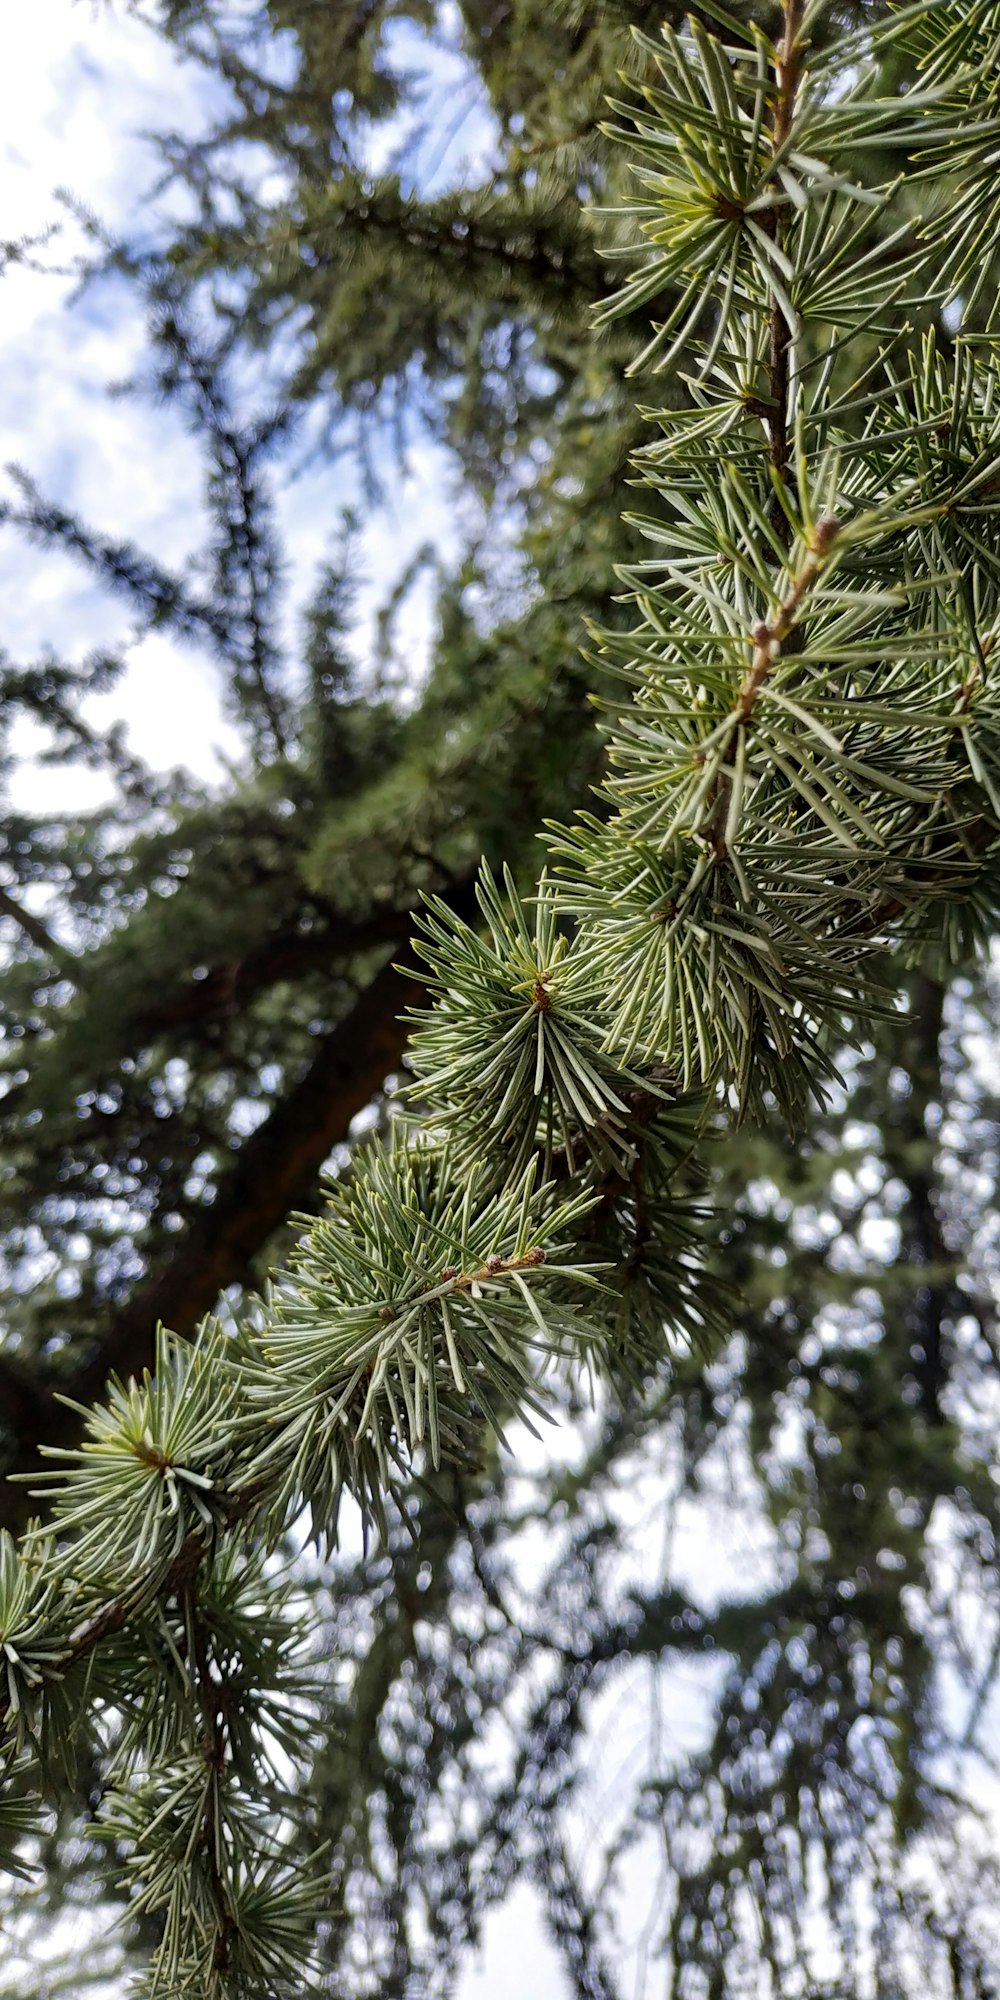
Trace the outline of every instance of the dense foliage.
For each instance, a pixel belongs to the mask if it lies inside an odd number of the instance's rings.
[[[385,53],[394,10],[274,23],[294,35],[299,86],[264,76],[261,32],[229,42],[214,13],[175,9],[166,25],[231,80],[235,121],[202,149],[170,148],[198,218],[169,248],[106,253],[149,297],[163,385],[195,410],[212,466],[211,574],[177,579],[134,550],[111,547],[27,488],[15,516],[33,531],[75,547],[151,621],[209,636],[224,662],[251,760],[222,800],[152,780],[116,745],[89,742],[74,703],[114,663],[11,671],[10,700],[43,715],[72,749],[111,752],[134,837],[109,838],[112,815],[14,828],[6,911],[22,928],[9,978],[9,1255],[28,1298],[5,1356],[11,1443],[70,1446],[35,1489],[58,1538],[3,1544],[12,1842],[33,1824],[31,1794],[72,1800],[82,1778],[131,1891],[131,1919],[155,1950],[149,1991],[445,1991],[464,1943],[524,1859],[543,1898],[574,1991],[617,1992],[615,1925],[626,1926],[633,1881],[659,1883],[650,1913],[630,1922],[637,1976],[664,1952],[677,1994],[989,1992],[997,1956],[990,1844],[941,1753],[948,1738],[972,1755],[994,1675],[995,1398],[989,1227],[995,1113],[975,1035],[974,946],[990,936],[995,904],[997,719],[988,663],[996,635],[996,390],[981,280],[993,234],[997,8],[933,4],[825,35],[818,7],[743,26],[715,8],[678,34],[639,38],[620,120],[642,197],[605,225],[604,256],[576,214],[581,193],[612,199],[631,171],[591,143],[621,22],[525,8],[478,22],[503,160],[488,188],[422,199],[399,176],[376,180],[350,155],[372,116],[399,118]],[[424,418],[464,459],[492,531],[520,510],[524,545],[548,593],[470,610],[471,585],[490,573],[486,529],[477,555],[441,587],[440,643],[423,699],[408,713],[350,673],[344,643],[346,559],[319,583],[299,681],[281,665],[263,467],[295,400],[372,417],[420,366]],[[645,1728],[599,1855],[581,1860],[579,1734],[616,1674],[648,1671],[657,1704],[691,1658],[715,1733],[687,1758],[674,1731]],[[225,1285],[246,1282],[290,1206],[403,1051],[399,1011],[417,1009],[402,1117],[347,1162],[286,1273],[236,1326],[183,1339]],[[761,1588],[687,1573],[670,1534],[654,1556],[623,1490],[681,1537],[695,1493],[709,1506],[724,1467],[734,1518],[758,1537]],[[302,356],[273,417],[235,413],[236,341],[272,339],[296,311]],[[611,524],[636,426],[620,368],[650,314],[657,436],[636,458],[643,512],[620,532]],[[305,1507],[322,1551],[334,1535],[343,1493],[379,1530],[361,1561],[329,1553],[318,1575],[300,1558],[282,1603],[271,1558]],[[560,1401],[579,1463],[509,1462],[495,1442],[516,1421]],[[87,1399],[110,1366],[137,1374],[154,1300],[177,1333],[159,1336],[152,1370],[87,1414],[51,1402],[57,1380]],[[283,138],[286,193],[276,210],[231,166],[244,141]],[[47,930],[23,892],[55,873],[66,917]],[[295,1613],[310,1596],[322,1623],[311,1673],[295,1640]],[[63,1276],[71,1237],[89,1236],[68,1326]],[[608,768],[599,773],[585,695],[604,694]],[[394,971],[422,890],[418,977]],[[569,642],[596,615],[598,660],[582,668]],[[584,302],[601,297],[613,341],[593,347]],[[630,248],[633,275],[614,297],[609,256]],[[351,97],[331,150],[330,82]],[[534,878],[533,833],[548,821],[548,872]]]

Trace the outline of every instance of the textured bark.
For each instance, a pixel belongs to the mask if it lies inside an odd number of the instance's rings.
[[[317,968],[325,968],[384,943],[398,944],[413,924],[414,911],[408,906],[401,909],[385,909],[365,919],[336,918],[309,931],[292,930],[267,936],[240,959],[210,965],[206,976],[198,980],[187,979],[143,1013],[137,1021],[137,1034],[142,1037],[192,1025],[199,1026],[237,1011],[256,994],[281,980],[293,979]]]

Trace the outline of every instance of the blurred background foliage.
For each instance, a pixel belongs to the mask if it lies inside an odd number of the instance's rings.
[[[39,1444],[75,1440],[77,1399],[148,1362],[157,1315],[184,1335],[220,1300],[234,1313],[289,1245],[286,1214],[315,1209],[323,1164],[344,1168],[356,1126],[383,1117],[405,1048],[401,1011],[425,998],[408,938],[424,891],[469,918],[479,855],[534,883],[540,822],[570,816],[601,771],[588,624],[616,625],[615,568],[640,549],[628,512],[630,458],[672,392],[672,373],[625,377],[641,331],[624,319],[595,331],[592,309],[619,285],[630,225],[614,210],[630,167],[600,134],[608,97],[642,76],[632,26],[651,33],[682,10],[636,0],[149,1],[145,17],[218,85],[215,129],[159,135],[167,218],[123,244],[91,222],[90,284],[134,287],[148,313],[148,372],[133,388],[181,407],[202,450],[212,537],[178,574],[23,482],[4,509],[6,530],[72,553],[125,602],[137,633],[163,629],[212,653],[244,748],[221,786],[144,768],[120,731],[95,732],[81,706],[123,673],[128,653],[0,666],[0,727],[28,715],[46,730],[52,760],[82,760],[107,774],[107,804],[83,814],[5,810],[0,875],[4,1328],[0,1362],[3,1470],[34,1470]],[[985,1996],[1000,1992],[995,1742],[1000,1634],[994,1446],[1000,1402],[995,1209],[1000,1105],[992,967],[900,974],[897,1011],[844,1063],[831,1108],[793,1137],[779,1123],[728,1135],[713,1161],[721,1267],[736,1289],[730,1339],[596,1408],[568,1403],[560,1435],[405,1495],[388,1545],[301,1570],[321,1623],[328,1706],[302,1815],[304,1848],[330,1840],[329,1992],[409,2000],[452,1992],[488,1912],[530,1881],[559,1961],[560,1990],[586,2000]],[[58,1914],[93,1904],[95,1864],[80,1832],[103,1784],[97,1767],[53,1838],[45,1886],[16,1892],[5,2000],[97,1991],[115,1967],[95,1933],[87,1963],[60,1959]],[[384,590],[379,644],[355,643],[360,540],[427,439],[446,453],[459,554],[429,548]],[[289,612],[274,482],[297,457],[330,464],[330,553],[308,603]],[[416,577],[432,578],[434,636],[425,677],[408,671],[405,630]],[[338,469],[349,462],[361,496],[338,518]],[[20,1523],[23,1488],[2,1486],[3,1520]]]

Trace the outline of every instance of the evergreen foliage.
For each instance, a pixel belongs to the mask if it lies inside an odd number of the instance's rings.
[[[148,1992],[213,1996],[301,1991],[329,1915],[329,1878],[281,1810],[271,1745],[307,1756],[296,1721],[315,1697],[272,1585],[270,1559],[306,1507],[319,1545],[334,1541],[345,1491],[380,1531],[379,1562],[398,1582],[394,1674],[414,1642],[412,1562],[431,1560],[431,1619],[460,1583],[463,1524],[497,1657],[477,1664],[481,1689],[532,1669],[553,1640],[508,1615],[488,1539],[506,1561],[492,1432],[567,1395],[580,1362],[619,1397],[577,1488],[599,1493],[669,1420],[703,1460],[718,1405],[753,1379],[756,1422],[777,1421],[803,1312],[775,1293],[765,1225],[773,1193],[721,1170],[732,1258],[707,1239],[697,1171],[722,1117],[801,1120],[826,1095],[850,1149],[844,1044],[895,1011],[886,953],[901,940],[915,964],[907,1016],[915,1079],[939,1046],[942,968],[990,933],[1000,836],[995,695],[995,360],[990,330],[946,339],[911,322],[957,314],[990,234],[998,9],[931,0],[812,45],[822,8],[789,0],[773,36],[710,6],[680,34],[643,41],[643,105],[629,119],[651,249],[618,304],[666,302],[643,365],[684,363],[686,400],[636,466],[658,513],[640,526],[656,553],[623,571],[631,618],[600,633],[601,674],[627,691],[605,702],[608,767],[593,811],[550,825],[551,867],[532,898],[482,872],[479,905],[433,901],[422,931],[432,1004],[416,1020],[413,1104],[345,1168],[271,1295],[232,1332],[208,1321],[193,1344],[161,1332],[152,1371],[112,1387],[41,1492],[55,1499],[56,1544],[36,1525],[0,1562],[10,1789],[4,1837],[23,1839],[27,1796],[56,1796],[59,1759],[105,1760],[104,1835],[122,1855],[134,1915],[156,1920]],[[614,1658],[713,1649],[736,1662],[721,1694],[717,1741],[680,1782],[654,1773],[645,1793],[681,1891],[667,1926],[678,1993],[736,1992],[763,1967],[805,1987],[804,1887],[817,1854],[845,1972],[840,1991],[865,1990],[852,1873],[864,1856],[876,1904],[869,1949],[888,1982],[916,1937],[962,1991],[988,1990],[990,1951],[968,1871],[942,1908],[893,1858],[932,1813],[963,1830],[917,1739],[932,1696],[927,1636],[900,1611],[906,1587],[927,1587],[919,1508],[959,1484],[937,1376],[950,1262],[917,1187],[926,1126],[903,1104],[883,1143],[886,1173],[904,1167],[921,1281],[883,1310],[912,1346],[871,1345],[844,1322],[837,1360],[800,1361],[806,1472],[791,1505],[774,1435],[756,1440],[770,1506],[801,1535],[820,1512],[808,1583],[780,1581],[766,1606],[723,1606],[712,1623],[677,1591],[627,1595],[616,1618],[586,1522],[559,1553],[551,1600],[560,1637],[507,1786],[451,1845],[425,1890],[436,1980],[504,1876],[525,1810],[556,1823],[580,1705]],[[249,523],[252,465],[271,433],[234,427],[218,390],[224,349],[204,364],[173,315],[164,337],[214,438],[230,548],[242,547],[246,594],[215,578],[234,695],[272,780],[248,800],[277,914],[288,856],[280,801],[309,814],[323,697],[317,698],[295,759],[267,636],[273,561]],[[444,868],[405,823],[398,872],[371,912],[316,904],[316,929],[350,928],[345,962],[397,940],[420,890],[469,889],[474,866]],[[534,1847],[552,1925],[581,1994],[612,1991],[563,1835]],[[152,618],[211,620],[131,551],[95,546],[28,491],[21,519],[76,542]],[[420,810],[445,828],[489,767],[494,690],[472,689],[475,768],[461,737],[420,791]],[[397,1722],[400,1742],[470,1701],[470,1633]],[[404,1754],[382,1792],[398,1902],[434,1790],[406,1799]],[[926,214],[893,251],[898,185],[871,172],[883,150],[921,168]],[[404,1991],[420,1952],[393,1910],[372,1919],[390,1953],[374,1970],[385,1991]],[[873,1512],[864,1543],[880,1551],[868,1601],[841,1589],[858,1524],[847,1491]],[[738,1316],[746,1342],[706,1372],[700,1348],[665,1368],[674,1334],[726,1332]],[[390,721],[383,810],[393,816],[392,755],[420,758],[434,693],[412,719]],[[334,1869],[375,1897],[379,1870],[344,1811]],[[308,663],[325,683],[341,597],[332,577],[316,602]],[[979,1521],[993,1522],[982,1453],[967,1500],[969,1561],[985,1560]],[[317,856],[351,879],[350,797],[342,826],[317,825]],[[915,1401],[924,1421],[918,1502],[897,1449]],[[452,840],[500,845],[490,794]],[[218,815],[194,801],[188,819],[214,868]],[[906,90],[883,92],[884,65],[901,51],[916,71]],[[337,743],[350,793],[350,745],[370,724],[362,702]],[[468,1777],[475,1763],[460,1729],[438,1750]],[[720,1293],[715,1266],[743,1263],[740,1305]],[[73,1073],[72,1011],[50,1059]],[[332,1611],[346,1655],[360,1599]],[[310,952],[312,924],[268,949]],[[520,713],[506,744],[513,769],[526,752]],[[478,1905],[465,1863],[490,1856]],[[241,1056],[248,1071],[267,1042],[266,1018]],[[350,1730],[362,1728],[365,1688],[358,1672]],[[234,881],[233,957],[243,923]],[[798,1698],[820,1676],[826,1703]]]

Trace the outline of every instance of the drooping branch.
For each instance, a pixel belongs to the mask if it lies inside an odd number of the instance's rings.
[[[327,971],[380,945],[397,943],[406,937],[414,919],[412,906],[382,909],[358,921],[336,917],[307,931],[289,930],[266,935],[239,959],[210,964],[204,977],[187,980],[141,1013],[136,1023],[137,1036],[157,1035],[175,1028],[198,1025],[243,1008],[252,998],[276,983],[297,978],[313,969]]]
[[[470,1109],[460,1163],[425,1142],[373,1149],[344,1180],[329,1218],[311,1232],[254,1345],[248,1334],[244,1368],[217,1332],[182,1353],[175,1369],[176,1405],[170,1410],[170,1342],[159,1348],[154,1380],[111,1391],[108,1412],[94,1412],[89,1427],[98,1451],[54,1478],[62,1530],[79,1541],[58,1556],[72,1585],[52,1622],[58,1677],[67,1651],[93,1650],[110,1631],[121,1631],[135,1611],[123,1598],[102,1612],[98,1593],[120,1589],[120,1574],[141,1572],[147,1608],[154,1594],[184,1587],[176,1566],[186,1551],[197,1566],[200,1549],[258,1503],[261,1529],[273,1538],[306,1499],[319,1535],[330,1532],[345,1487],[367,1508],[389,1489],[393,1466],[407,1462],[428,1442],[434,1464],[440,1436],[461,1449],[495,1382],[502,1408],[518,1407],[522,1391],[531,1399],[531,1355],[540,1343],[547,1354],[579,1354],[577,1308],[547,1321],[535,1295],[554,1277],[565,1287],[594,1267],[568,1261],[562,1271],[534,1232],[544,1226],[570,1261],[577,1255],[577,1217],[592,1213],[599,1149],[583,1161],[588,1187],[554,1209],[562,1191],[551,1183],[537,1191],[527,1169],[522,1181],[499,1183],[512,1166],[512,1104],[518,1111],[517,1131],[537,1139],[541,1087],[556,1075],[568,1105],[562,1125],[567,1164],[578,1158],[575,1117],[593,1129],[615,1091],[614,1154],[635,1213],[637,1242],[655,1229],[656,1181],[642,1184],[617,1133],[637,1107],[606,1068],[659,1064],[674,1083],[682,1044],[697,1039],[697,1064],[683,1049],[692,1076],[710,1089],[732,1077],[731,1099],[755,1065],[763,1081],[754,1105],[779,1083],[781,1063],[799,1058],[787,1024],[816,1018],[836,1030],[843,1011],[865,1012],[867,989],[840,980],[844,927],[867,944],[885,935],[904,898],[920,918],[926,895],[955,884],[959,838],[993,805],[987,842],[996,850],[998,809],[988,777],[977,804],[972,779],[979,777],[979,749],[969,736],[968,763],[959,744],[959,724],[938,690],[952,669],[948,634],[935,654],[937,681],[926,673],[926,635],[905,634],[917,668],[897,673],[893,628],[873,594],[863,605],[866,652],[882,668],[872,747],[851,735],[858,699],[851,654],[839,679],[832,673],[822,625],[811,651],[797,584],[774,608],[767,566],[777,552],[779,577],[790,569],[787,536],[777,551],[762,514],[788,466],[789,405],[794,389],[787,314],[785,395],[776,401],[773,434],[755,436],[755,487],[744,511],[734,479],[722,514],[697,519],[692,546],[698,563],[673,579],[643,689],[648,696],[661,666],[684,755],[668,764],[652,701],[636,728],[647,770],[639,770],[639,805],[632,821],[612,834],[606,822],[592,836],[596,855],[592,903],[601,921],[611,905],[618,923],[628,890],[615,888],[612,867],[624,847],[642,897],[636,894],[638,933],[658,951],[664,913],[676,928],[659,1021],[647,1034],[648,1016],[627,1009],[635,992],[655,991],[651,976],[627,978],[630,963],[655,964],[651,953],[616,958],[617,934],[568,965],[562,997],[546,983],[567,953],[537,955],[544,932],[500,923],[488,980],[481,956],[468,951],[466,978],[447,965],[437,982],[449,1007],[449,1034],[439,1046],[437,1102],[428,1088],[430,1115],[445,1123],[455,1102],[456,1078],[468,1077],[468,1103],[494,1090],[496,1115],[477,1130]],[[239,1213],[254,1202],[254,1247],[268,1202],[280,1212],[296,1199],[288,1178],[324,1127],[324,1095],[345,1095],[344,1075],[323,1055],[246,1145],[212,1211],[199,1216],[182,1246],[171,1296],[161,1282],[148,1299],[183,1326],[185,1254],[197,1251],[199,1282],[242,1275]],[[722,796],[716,775],[740,733],[752,739],[757,817],[732,813],[734,835],[714,860],[729,860],[724,896],[709,852],[681,885],[687,901],[678,916],[671,846],[702,834],[705,798],[712,818]],[[892,567],[909,527],[906,518],[874,503],[850,530],[877,580]],[[161,1408],[172,1420],[203,1362],[201,1401],[186,1450],[150,1460],[147,1425]],[[527,1774],[547,1800],[557,1779],[557,1738],[545,1716],[535,1732],[537,1767]],[[802,10],[788,0],[782,60],[776,65],[791,131],[796,31]],[[557,1729],[574,1727],[587,1684],[587,1662],[573,1656]],[[985,703],[971,712],[985,764],[995,771],[1000,760],[997,713]],[[841,496],[822,485],[819,528],[803,537],[809,556],[820,556]],[[629,987],[605,1046],[593,1047],[593,1017],[606,1008],[606,994]],[[367,1056],[373,998],[391,975],[385,964],[352,1018]],[[166,1476],[137,1490],[119,1481],[115,1447],[143,1469]],[[579,1900],[571,1883],[553,1879],[554,1915],[574,1920]],[[771,609],[732,582],[745,547],[755,555],[752,579]],[[714,761],[705,775],[696,746],[708,741],[708,684],[715,677]],[[856,620],[861,602],[849,575],[827,608]],[[480,1164],[495,1172],[501,1191],[475,1213]],[[688,136],[686,49],[678,57],[678,124]],[[662,783],[665,764],[675,794],[647,813],[642,787]],[[928,849],[926,806],[941,797],[941,851]],[[750,295],[766,316],[773,263],[761,265]],[[450,1317],[462,1320],[476,1372],[467,1380],[461,1341],[453,1349]],[[521,1835],[524,1783],[503,1826],[512,1843]],[[919,551],[899,554],[898,574],[924,576]],[[244,1401],[228,1425],[230,1377],[239,1372]],[[468,1029],[473,1002],[489,1030],[474,1048]],[[705,453],[710,494],[716,494],[720,450]],[[700,128],[713,135],[719,122],[712,89]],[[586,1314],[596,1352],[611,1321]],[[672,1296],[654,1328],[661,1360],[663,1320],[676,1312]],[[721,58],[705,70],[708,84],[725,83]],[[588,906],[570,942],[585,946]],[[656,1165],[654,1141],[644,1148],[640,1172]],[[216,1714],[208,1713],[207,1737],[219,1749]],[[985,591],[994,582],[987,565],[974,571]],[[158,1693],[153,1671],[144,1683],[152,1708]],[[784,700],[784,720],[773,726],[769,709]],[[873,448],[872,482],[886,477]],[[403,1044],[395,1014],[384,1030]],[[66,1634],[90,1605],[90,1622]],[[786,248],[793,248],[796,224],[788,220]],[[414,1271],[431,1281],[414,1294]],[[702,581],[706,552],[712,558],[709,583]],[[733,117],[734,146],[746,125]],[[735,837],[746,839],[745,871]],[[516,1039],[523,1055],[515,1068],[511,1053]],[[664,1175],[676,1150],[664,1146]],[[862,137],[869,104],[857,112]],[[759,355],[759,313],[751,331]],[[892,477],[892,508],[898,509],[897,479]],[[787,964],[772,945],[773,924]],[[249,1174],[255,1160],[266,1187]],[[758,530],[769,552],[759,560]]]
[[[63,975],[77,982],[79,975],[79,965],[75,955],[55,939],[40,918],[21,904],[4,888],[0,885],[0,915],[11,919],[43,955],[58,966]]]
[[[84,1366],[58,1387],[82,1403],[99,1397],[108,1373],[138,1374],[151,1359],[158,1320],[188,1336],[229,1285],[245,1281],[256,1254],[292,1210],[306,1203],[322,1165],[336,1145],[348,1139],[351,1122],[400,1065],[407,1035],[401,1012],[425,998],[421,984],[387,963],[360,995],[351,1012],[321,1042],[308,1069],[242,1147],[213,1204],[191,1221],[168,1268],[152,1271],[121,1308]],[[6,1472],[37,1472],[39,1445],[72,1446],[79,1436],[79,1416],[58,1400],[52,1384],[36,1385],[11,1363],[0,1369],[5,1424],[16,1441]],[[27,1512],[23,1489],[6,1481],[0,1486],[0,1524],[15,1525]]]
[[[218,356],[196,343],[175,300],[168,295],[158,319],[157,334],[169,357],[161,380],[171,390],[183,381],[197,409],[214,459],[219,518],[226,538],[215,552],[214,572],[220,600],[233,616],[229,660],[262,742],[282,759],[288,752],[288,721],[280,688],[279,656],[274,627],[274,599],[279,567],[270,531],[268,498],[258,485],[258,462],[283,426],[283,418],[273,418],[253,427],[237,423],[221,378]]]
[[[188,591],[180,580],[131,543],[93,534],[68,510],[42,496],[27,475],[15,468],[12,473],[24,500],[20,506],[0,502],[0,525],[7,522],[24,530],[30,539],[45,548],[60,547],[76,556],[105,583],[128,600],[149,628],[167,626],[178,639],[195,643],[207,640],[225,657],[232,641],[230,623],[217,605]]]

